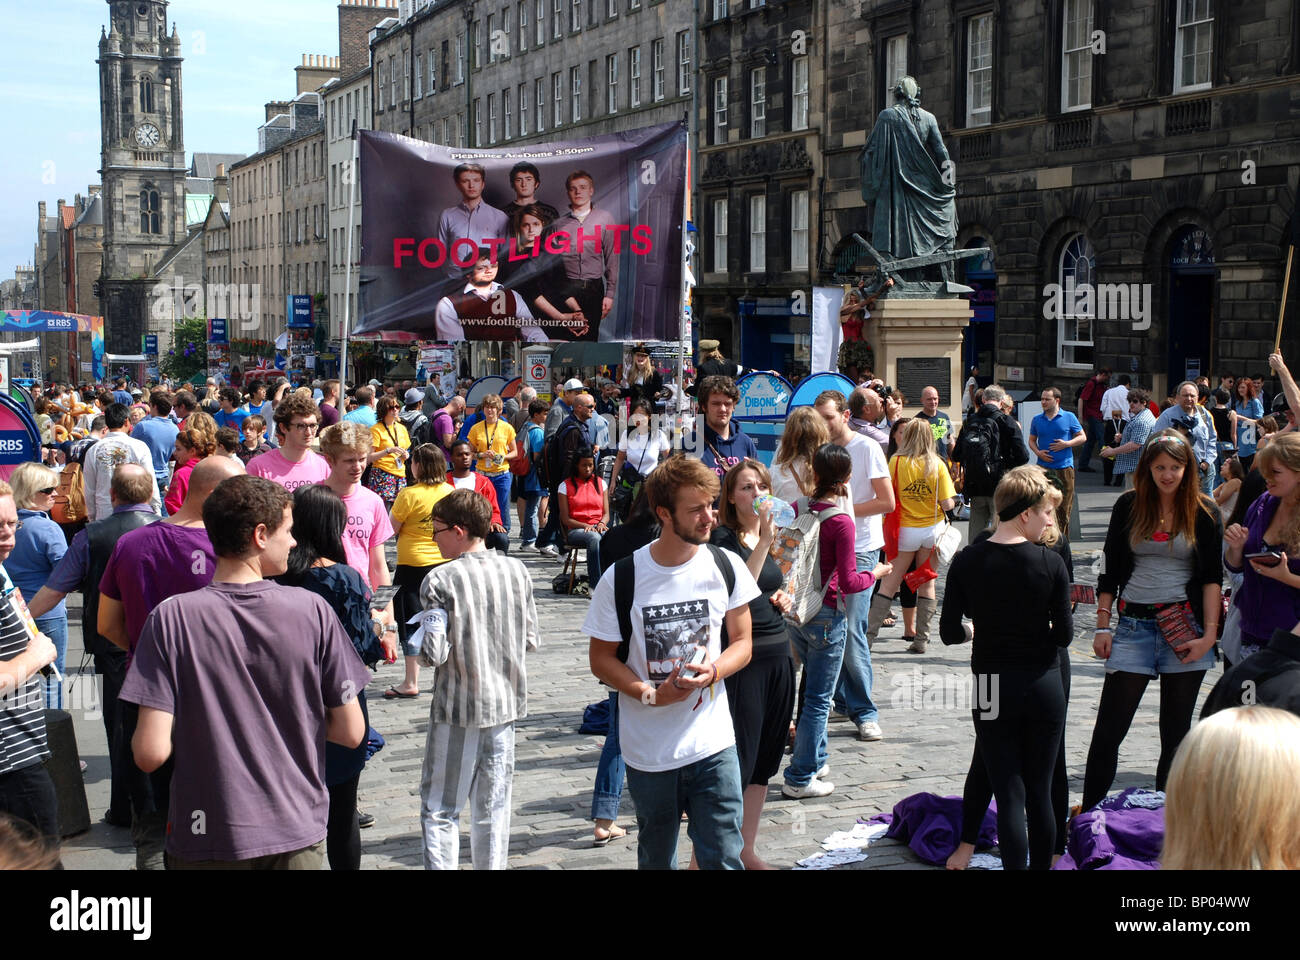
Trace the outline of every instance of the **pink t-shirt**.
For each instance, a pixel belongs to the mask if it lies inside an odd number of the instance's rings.
[[[190,476],[194,468],[198,463],[200,458],[194,457],[175,470],[164,501],[166,507],[169,514],[176,514],[182,507],[187,493]]]
[[[330,474],[330,468],[325,458],[309,450],[301,461],[294,463],[285,458],[279,448],[251,459],[246,468],[248,475],[269,479],[281,485],[291,492],[299,487],[323,482]]]
[[[370,549],[375,544],[382,544],[395,535],[383,499],[367,488],[358,485],[352,494],[342,498],[348,513],[343,542],[347,564],[356,570],[371,589],[375,586],[370,583]]]

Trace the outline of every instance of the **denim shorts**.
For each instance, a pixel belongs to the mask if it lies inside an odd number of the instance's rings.
[[[1185,663],[1179,660],[1177,653],[1164,639],[1155,620],[1135,619],[1121,615],[1114,633],[1110,658],[1106,662],[1105,670],[1108,674],[1119,671],[1152,677],[1156,675],[1209,670],[1215,662],[1213,646],[1198,660]]]

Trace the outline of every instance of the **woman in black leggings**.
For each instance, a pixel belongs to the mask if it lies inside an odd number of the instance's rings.
[[[980,746],[977,740],[964,786],[960,842],[946,864],[948,869],[959,870],[966,869],[974,852],[993,791]],[[1052,864],[1065,852],[1067,822],[1069,811],[1069,789],[1065,753],[1065,741],[1063,732],[1052,777],[1050,792],[1056,833]],[[1058,663],[1064,697],[1068,708],[1071,673],[1068,646],[1058,649]],[[1074,576],[1069,539],[1061,533],[1051,547],[1065,563],[1069,581],[1073,584]],[[976,543],[991,536],[991,529],[976,536]],[[1053,487],[1052,494],[1058,501],[1061,497],[1060,491]],[[1053,528],[1050,533],[1060,533]]]
[[[954,559],[947,578],[940,628],[941,640],[949,645],[966,641],[962,615],[973,618],[972,666],[976,703],[972,711],[979,750],[997,801],[999,845],[1005,869],[1049,869],[1056,836],[1051,794],[1052,777],[1064,727],[1065,696],[1061,680],[1058,649],[1069,646],[1072,632],[1068,572],[1060,556],[1039,542],[1052,531],[1057,496],[1042,469],[1027,465],[1007,472],[994,493],[994,507],[999,523],[991,536],[962,550]]]
[[[1134,472],[1134,489],[1121,495],[1113,508],[1104,549],[1104,568],[1099,578],[1097,624],[1093,647],[1097,655],[1106,660],[1106,675],[1086,765],[1082,809],[1089,810],[1106,797],[1115,777],[1119,749],[1151,677],[1160,679],[1159,725],[1161,749],[1154,785],[1162,791],[1176,750],[1190,728],[1197,694],[1206,671],[1214,664],[1214,649],[1221,612],[1222,528],[1218,506],[1199,490],[1197,461],[1190,443],[1172,429],[1149,439]],[[1156,617],[1165,607],[1180,607],[1190,615],[1191,636],[1181,639],[1162,630]],[[1112,606],[1120,596],[1118,627],[1111,629]]]

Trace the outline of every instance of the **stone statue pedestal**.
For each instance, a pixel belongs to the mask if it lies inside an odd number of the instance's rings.
[[[954,433],[961,428],[961,392],[965,382],[965,372],[962,368],[963,332],[974,313],[969,302],[960,298],[928,300],[884,298],[877,302],[866,325],[867,337],[874,351],[875,375],[905,394],[907,402],[905,413],[910,416],[919,412],[922,388],[934,385],[940,392],[940,410],[947,413],[954,425]]]

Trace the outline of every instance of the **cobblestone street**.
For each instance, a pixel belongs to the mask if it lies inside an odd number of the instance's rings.
[[[918,791],[960,795],[974,740],[968,700],[969,647],[946,648],[935,638],[925,656],[906,654],[900,625],[883,631],[874,651],[875,693],[885,740],[861,743],[851,722],[830,726],[831,775],[836,791],[824,799],[795,801],[780,796],[780,774],[772,783],[759,837],[760,855],[782,868],[820,852],[819,841],[833,831],[850,829],[856,818],[890,810],[896,802]],[[523,556],[534,575],[543,645],[529,660],[529,716],[518,725],[510,863],[511,868],[635,868],[635,818],[625,790],[621,822],[630,836],[601,849],[592,846],[588,816],[593,781],[603,738],[578,734],[584,706],[606,696],[587,666],[587,638],[579,632],[588,600],[553,595],[549,582],[559,566],[534,554]],[[376,817],[376,826],[362,832],[363,868],[418,868],[421,863],[418,792],[430,700],[384,701],[381,692],[401,677],[401,664],[383,667],[371,681],[370,718],[388,742],[362,774],[359,807]],[[129,832],[100,823],[108,798],[108,768],[102,722],[94,710],[74,709],[79,747],[89,766],[85,776],[94,827],[65,843],[64,863],[70,868],[128,869],[134,861]],[[1073,803],[1078,801],[1104,667],[1090,652],[1094,607],[1080,607],[1071,654],[1073,674],[1066,742]],[[1157,690],[1146,695],[1122,750],[1114,791],[1131,786],[1152,786],[1158,753]],[[1085,475],[1080,493],[1083,535],[1073,546],[1077,581],[1093,583],[1092,554],[1100,546],[1116,491],[1102,488],[1095,477]],[[843,869],[929,869],[908,848],[889,840],[870,846],[867,861]],[[72,627],[68,663],[81,661],[79,626]],[[462,864],[469,866],[468,829],[462,816]],[[691,855],[684,824],[679,854],[683,867]],[[1206,676],[1206,690],[1222,672],[1218,666]],[[83,706],[76,691],[70,696],[74,708]]]

